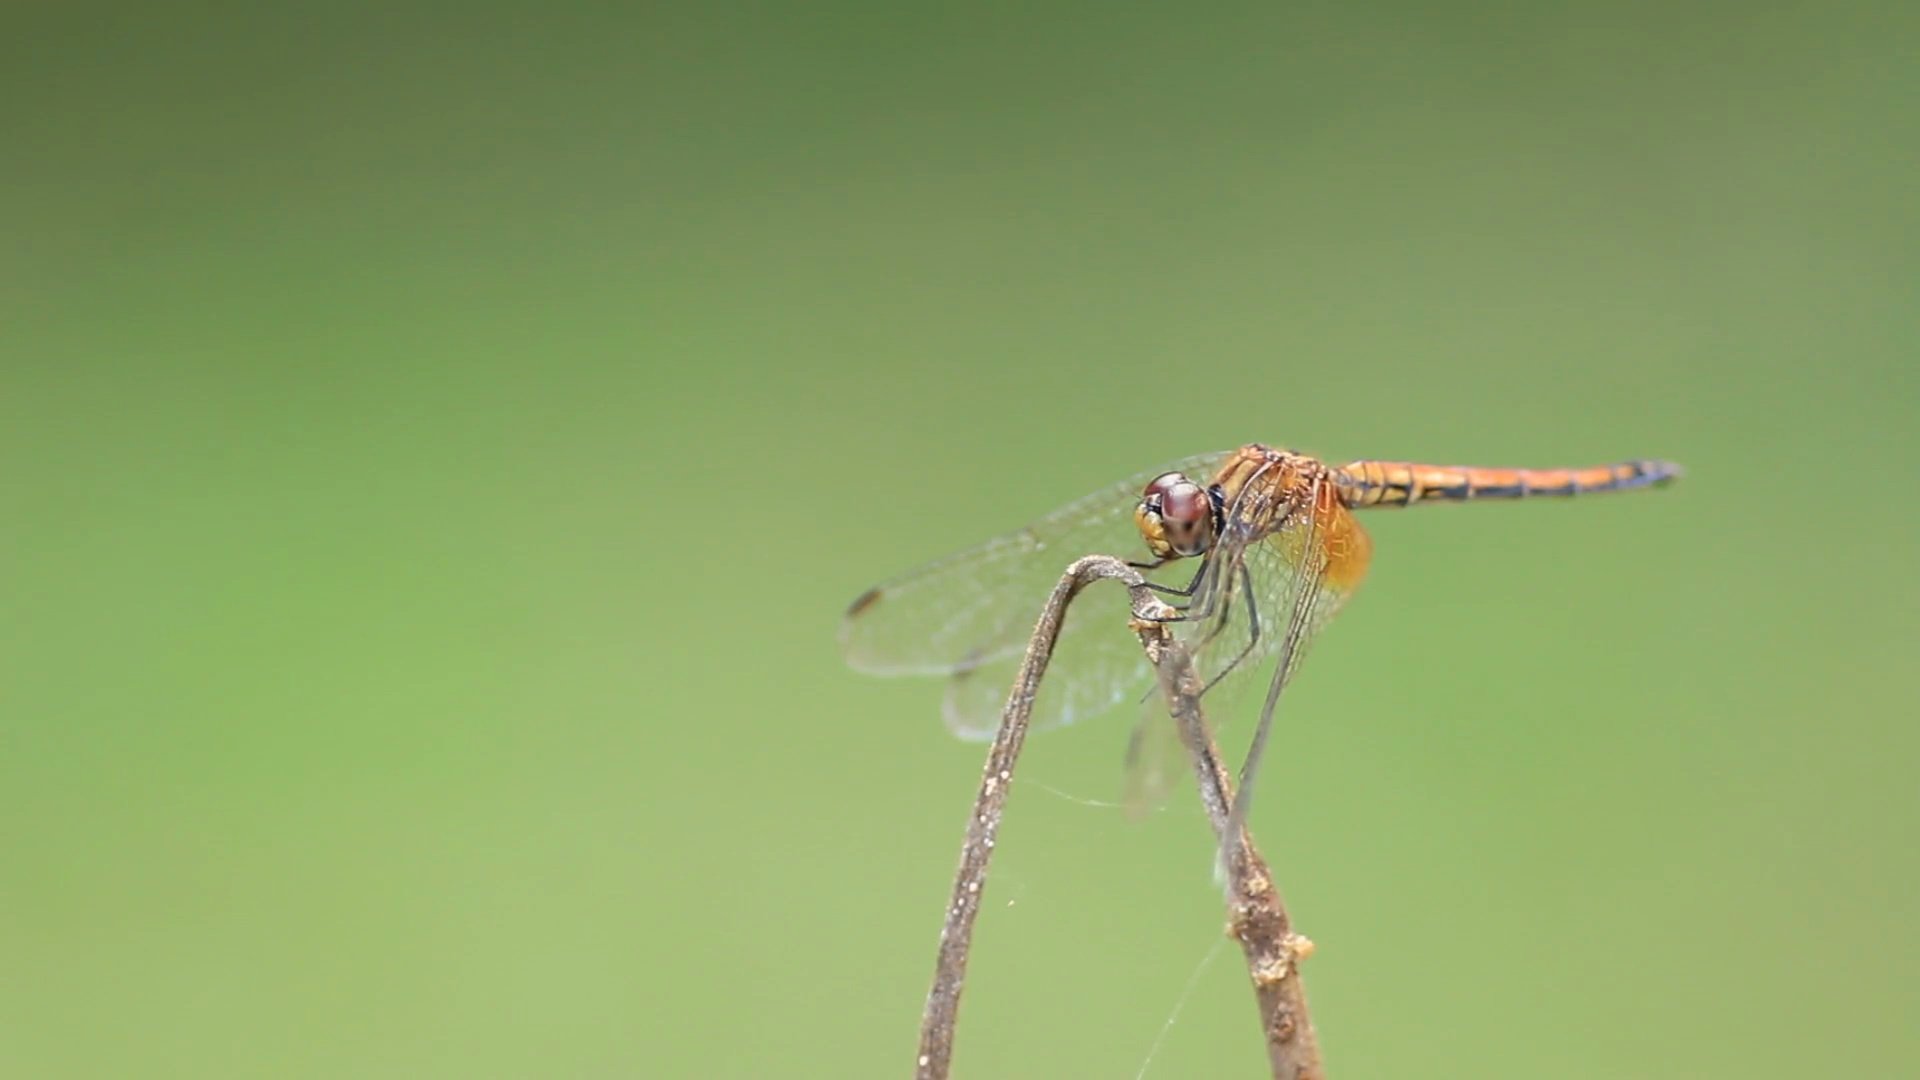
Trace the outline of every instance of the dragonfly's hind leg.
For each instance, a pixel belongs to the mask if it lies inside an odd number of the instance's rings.
[[[1257,647],[1261,636],[1261,624],[1250,574],[1243,563],[1238,574],[1241,584],[1249,626],[1247,642],[1236,656],[1219,672],[1212,677],[1200,691],[1202,697],[1235,670]],[[1225,628],[1226,622],[1223,614],[1221,626],[1208,635],[1206,641],[1210,642]]]

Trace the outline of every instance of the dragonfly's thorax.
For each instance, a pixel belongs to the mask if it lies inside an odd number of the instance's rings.
[[[1213,487],[1220,492],[1223,502],[1222,529],[1243,529],[1260,536],[1278,529],[1292,513],[1331,496],[1334,488],[1329,468],[1314,457],[1252,443],[1230,455],[1217,474]]]

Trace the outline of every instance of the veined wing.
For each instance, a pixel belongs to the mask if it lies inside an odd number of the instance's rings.
[[[1209,475],[1226,454],[1195,455],[1137,475],[1064,506],[1023,528],[924,566],[873,588],[849,606],[839,636],[848,663],[858,670],[879,675],[951,675],[943,711],[948,726],[964,738],[989,738],[995,729],[1014,672],[1045,599],[1069,563],[1085,554],[1145,555],[1132,515],[1144,486],[1157,475],[1175,470]],[[1068,610],[1057,647],[1034,708],[1033,728],[1057,726],[1096,714],[1147,689],[1152,677],[1127,626],[1129,611],[1125,589],[1098,582],[1078,595]],[[1168,568],[1166,579],[1183,582],[1192,569],[1178,564]]]
[[[1329,476],[1316,472],[1298,489],[1285,494],[1288,505],[1269,532],[1239,546],[1255,593],[1265,598],[1267,607],[1286,621],[1277,647],[1278,655],[1241,771],[1234,803],[1223,833],[1222,868],[1244,826],[1278,701],[1312,640],[1344,603],[1365,575],[1372,543],[1341,500]],[[1257,511],[1245,521],[1258,521]]]
[[[1243,816],[1277,702],[1313,639],[1341,608],[1363,579],[1371,549],[1371,542],[1326,480],[1317,480],[1304,491],[1289,491],[1249,482],[1226,512],[1221,538],[1207,556],[1206,571],[1189,611],[1205,616],[1175,624],[1175,635],[1185,646],[1203,686],[1204,704],[1219,705],[1218,689],[1265,683],[1268,689],[1241,776],[1235,816]],[[1125,800],[1136,813],[1165,797],[1164,779],[1179,773],[1143,753],[1130,760]],[[1135,747],[1159,748],[1159,757],[1178,742],[1150,729],[1135,736]],[[1143,716],[1143,723],[1172,726],[1163,706]],[[1216,726],[1226,718],[1215,708],[1208,716]]]

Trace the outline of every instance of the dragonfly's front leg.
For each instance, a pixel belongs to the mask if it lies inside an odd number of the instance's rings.
[[[1184,587],[1164,584],[1148,580],[1143,581],[1147,588],[1163,595],[1186,597],[1192,597],[1204,580],[1207,570],[1206,560],[1202,559],[1200,568]],[[1129,567],[1144,572],[1151,572],[1177,560],[1173,558],[1160,558],[1150,562],[1128,562]]]
[[[1210,571],[1215,571],[1213,556],[1202,557],[1200,568],[1184,587],[1175,587],[1146,582],[1150,588],[1167,595],[1195,598],[1185,605],[1169,605],[1174,614],[1155,618],[1145,618],[1141,621],[1160,623],[1172,623],[1204,620],[1212,617],[1219,608],[1219,589],[1207,588]],[[1161,560],[1152,566],[1162,565],[1168,560]]]
[[[1209,679],[1198,695],[1203,697],[1238,667],[1256,648],[1262,636],[1262,631],[1255,594],[1248,568],[1243,563],[1237,574],[1240,584],[1239,592],[1243,593],[1248,623],[1248,641],[1224,668]],[[1230,626],[1232,594],[1221,605],[1219,620],[1197,647],[1196,651],[1203,650]],[[1204,613],[1198,616],[1189,613],[1156,620],[1144,620],[1165,623],[1205,617]],[[1143,736],[1137,727],[1131,738],[1128,759],[1129,763],[1133,762],[1136,752],[1132,744],[1137,744]],[[1152,697],[1156,691],[1150,690],[1142,701]]]

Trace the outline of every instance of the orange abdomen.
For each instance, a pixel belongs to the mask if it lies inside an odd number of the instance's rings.
[[[1409,462],[1357,461],[1333,470],[1334,479],[1348,507],[1405,506],[1421,502],[1564,496],[1662,486],[1681,475],[1679,466],[1660,460],[1638,460],[1616,464],[1572,469],[1524,469],[1429,465]]]

